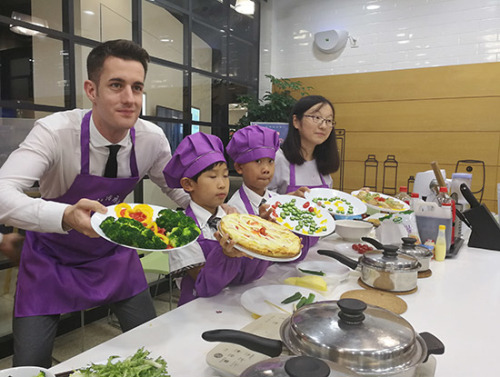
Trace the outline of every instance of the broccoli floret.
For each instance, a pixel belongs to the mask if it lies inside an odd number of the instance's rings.
[[[142,223],[134,219],[126,218],[119,218],[115,221],[111,216],[111,220],[105,219],[101,224],[101,228],[108,237],[115,242],[128,246],[147,249],[165,249],[167,246],[152,230],[144,227]]]
[[[177,226],[179,222],[182,218],[187,217],[181,212],[176,211],[168,209],[163,209],[158,213],[158,217],[156,219],[157,226],[166,230],[166,232],[170,232],[173,228]]]
[[[199,228],[195,227],[191,227],[187,228],[184,228],[183,231],[182,235],[184,240],[186,244],[192,241],[197,238],[200,233],[200,232]]]
[[[101,222],[100,227],[106,235],[107,229],[109,229],[115,222],[115,221],[114,217],[110,216]]]

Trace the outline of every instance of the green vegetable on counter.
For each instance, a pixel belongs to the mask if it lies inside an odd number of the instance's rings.
[[[82,368],[74,372],[70,377],[120,377],[124,376],[137,377],[170,377],[167,371],[167,362],[161,357],[159,357],[154,360],[148,357],[150,352],[140,348],[134,355],[123,360],[115,360],[119,357],[115,356],[109,357],[107,363],[103,364],[93,364],[86,368]]]
[[[299,268],[299,272],[300,271],[304,273],[315,275],[321,276],[325,276],[325,273],[323,271],[319,271],[309,270]]]
[[[304,296],[301,298],[296,306],[296,309],[298,309],[305,305],[307,305],[313,303],[315,296],[313,293],[310,293],[307,298]]]
[[[288,304],[298,300],[302,298],[302,294],[299,292],[297,292],[282,301],[281,304]]]

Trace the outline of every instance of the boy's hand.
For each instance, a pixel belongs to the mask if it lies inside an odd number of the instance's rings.
[[[222,236],[218,230],[214,234],[215,237],[219,242],[222,248],[223,253],[227,256],[232,258],[245,257],[252,259],[254,258],[250,256],[239,250],[235,248],[234,249],[235,241],[230,239],[227,235]]]
[[[263,203],[259,208],[259,217],[260,217],[266,220],[275,222],[275,220],[271,215],[273,211],[273,208],[268,204]]]
[[[305,198],[304,192],[308,192],[311,190],[307,187],[300,187],[300,188],[293,192],[288,193],[288,195],[299,196],[297,197]]]
[[[237,208],[231,206],[226,203],[224,203],[221,205],[222,209],[227,213],[225,214],[239,213],[239,210],[238,212]]]

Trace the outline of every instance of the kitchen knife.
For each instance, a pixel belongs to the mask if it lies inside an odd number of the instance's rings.
[[[468,186],[464,183],[463,182],[460,186],[460,190],[462,194],[469,204],[471,208],[475,208],[480,206],[480,204],[471,191]]]

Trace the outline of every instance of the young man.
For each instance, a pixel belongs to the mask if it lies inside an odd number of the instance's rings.
[[[194,219],[202,232],[197,241],[188,247],[170,252],[170,265],[172,270],[184,273],[180,284],[181,292],[179,306],[198,297],[206,297],[218,294],[225,286],[232,285],[245,284],[260,278],[271,263],[267,261],[247,258],[243,253],[233,247],[235,241],[229,241],[227,237],[222,237],[217,230],[217,223],[226,213],[221,206],[228,195],[229,187],[229,174],[224,155],[224,148],[221,140],[216,136],[199,132],[184,138],[177,148],[171,160],[164,169],[165,178],[170,187],[182,187],[191,197],[190,203],[185,213]]]
[[[138,255],[134,250],[116,245],[98,237],[90,225],[91,212],[107,213],[106,206],[122,202],[145,174],[180,205],[187,205],[187,194],[167,187],[162,170],[171,157],[169,144],[161,129],[151,123],[138,119],[142,105],[142,95],[149,57],[148,53],[135,43],[124,40],[107,41],[93,49],[87,59],[88,80],[84,83],[85,93],[92,103],[92,111],[79,109],[57,113],[36,121],[33,129],[17,150],[13,152],[0,170],[0,222],[27,230],[19,270],[13,321],[14,351],[13,366],[28,365],[50,367],[52,349],[60,314],[82,310],[110,303],[124,332],[155,317],[155,312]],[[40,183],[41,199],[30,198],[22,192],[36,181]],[[113,163],[112,151],[118,150]]]

